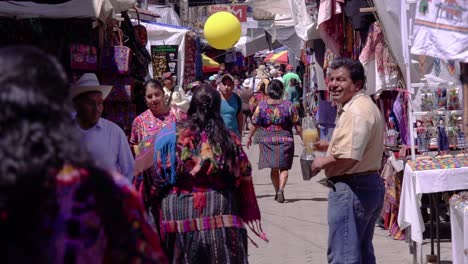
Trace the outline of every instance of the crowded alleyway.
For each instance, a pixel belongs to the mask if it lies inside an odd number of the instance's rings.
[[[274,200],[274,194],[269,175],[269,170],[258,170],[258,144],[245,150],[252,164],[255,188],[262,216],[263,228],[271,242],[266,243],[254,239],[254,235],[250,235],[260,247],[256,248],[249,244],[249,263],[260,264],[305,263],[326,263],[327,237],[328,228],[327,223],[327,199],[328,189],[316,181],[324,177],[321,173],[309,182],[302,179],[299,161],[299,156],[302,150],[300,138],[296,135],[295,155],[293,165],[285,191],[286,202],[282,205]],[[374,245],[377,263],[388,264],[400,264],[413,263],[413,258],[409,251],[408,244],[404,241],[397,241],[388,236],[388,231],[376,226],[374,238]],[[451,263],[451,242],[443,242],[441,246],[441,259],[446,263]],[[430,252],[430,243],[424,243],[424,252]],[[243,142],[247,139],[244,130]]]

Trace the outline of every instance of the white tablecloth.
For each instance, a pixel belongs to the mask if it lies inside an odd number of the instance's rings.
[[[406,163],[401,194],[398,221],[399,227],[403,229],[411,226],[411,236],[412,240],[420,244],[421,244],[423,240],[422,235],[425,229],[420,209],[421,205],[421,197],[423,193],[431,193],[456,190],[468,189],[468,167],[452,169],[427,170],[421,171],[413,171],[410,166]]]
[[[451,201],[450,206],[451,226],[452,242],[452,246],[453,264],[468,264],[468,207],[456,207]]]

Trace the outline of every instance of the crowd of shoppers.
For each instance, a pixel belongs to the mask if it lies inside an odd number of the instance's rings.
[[[301,80],[288,64],[287,73],[281,77],[277,69],[266,70],[265,66],[257,67],[255,76],[242,81],[223,71],[210,83],[194,83],[188,92],[176,86],[173,74],[164,74],[163,83],[151,78],[144,85],[145,99],[148,109],[134,119],[129,140],[118,126],[101,117],[104,100],[111,90],[111,86],[100,85],[96,74],[86,73],[71,86],[62,67],[53,57],[33,47],[0,48],[0,129],[1,133],[0,196],[1,263],[248,263],[248,243],[247,228],[264,240],[268,240],[261,226],[261,217],[252,179],[252,166],[242,146],[243,131],[249,129],[246,145],[250,149],[255,135],[260,148],[259,169],[269,168],[276,201],[284,204],[288,172],[292,168],[294,153],[294,131],[301,137]],[[328,202],[329,241],[328,263],[375,263],[372,242],[374,226],[382,208],[384,188],[379,173],[383,143],[383,122],[380,112],[370,97],[363,93],[365,78],[363,66],[358,62],[344,57],[333,60],[328,86],[332,99],[339,107],[336,127],[330,142],[319,141],[315,145],[317,149],[327,151],[326,157],[316,157],[311,167],[313,173],[324,170],[330,187]],[[68,105],[71,100],[74,110]]]

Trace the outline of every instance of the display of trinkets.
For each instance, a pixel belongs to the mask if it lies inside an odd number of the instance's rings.
[[[448,98],[447,105],[447,110],[457,110],[461,109],[460,105],[459,92],[459,88],[457,87],[451,87],[447,89]]]
[[[422,96],[421,99],[421,111],[432,111],[434,108],[434,100],[433,91],[431,88],[427,87],[423,87],[421,91]]]
[[[414,141],[417,146],[418,153],[424,153],[436,149],[442,154],[447,153],[452,149],[466,149],[465,136],[463,131],[462,118],[462,105],[461,101],[463,91],[460,87],[453,83],[428,83],[421,87],[415,98],[415,102],[420,102],[420,109],[418,109],[418,103],[415,104],[417,110],[413,113],[415,121],[414,128],[415,136]]]
[[[462,98],[460,87],[452,83],[443,83],[439,84],[435,84],[427,85],[421,88],[420,93],[420,111],[426,112],[428,111],[457,110],[461,110],[461,96]]]
[[[447,105],[447,87],[441,85],[436,88],[436,93],[435,91],[436,99],[436,109],[446,109]]]
[[[444,118],[443,117],[439,117],[437,126],[438,132],[438,148],[439,152],[443,154],[448,152],[450,150],[449,146],[449,140],[447,132],[447,130]]]
[[[399,134],[400,134],[396,129],[395,121],[394,117],[390,117],[389,120],[389,126],[386,132],[385,145],[395,147],[393,146],[398,146],[398,142]]]
[[[423,121],[421,120],[417,120],[416,123],[417,143],[417,145],[419,153],[424,153],[428,151],[429,149],[429,139],[427,131]]]

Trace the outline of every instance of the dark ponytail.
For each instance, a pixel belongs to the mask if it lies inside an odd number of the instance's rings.
[[[221,100],[220,94],[214,89],[205,84],[203,84],[195,89],[194,89],[192,98],[188,112],[188,120],[179,124],[198,131],[197,135],[200,135],[204,131],[207,133],[209,142],[212,146],[216,146],[223,150],[225,156],[224,163],[226,170],[231,169],[235,163],[236,155],[236,149],[237,147],[233,138],[234,135],[230,131],[225,125],[223,120],[220,114]]]

